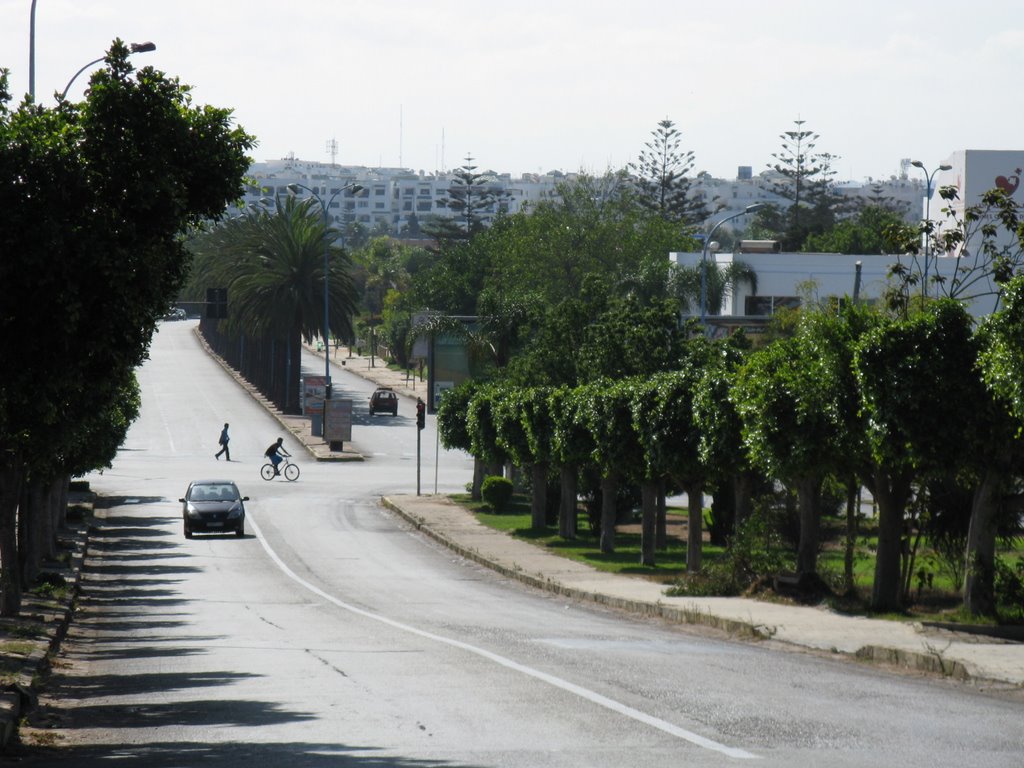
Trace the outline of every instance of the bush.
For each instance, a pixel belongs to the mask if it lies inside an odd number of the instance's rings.
[[[482,499],[495,512],[500,514],[506,510],[513,494],[513,485],[510,480],[500,476],[489,476],[484,479],[481,490]]]
[[[773,509],[770,504],[757,504],[755,512],[742,526],[732,539],[723,559],[706,565],[701,574],[686,574],[674,583],[665,593],[671,596],[733,596],[747,593],[750,589],[767,582],[775,575],[793,569],[792,557],[778,533],[778,521],[784,510]]]
[[[1016,623],[1024,620],[1024,559],[1018,560],[1014,568],[1007,562],[997,558],[995,566],[994,583],[994,590],[1001,620],[1006,623]]]

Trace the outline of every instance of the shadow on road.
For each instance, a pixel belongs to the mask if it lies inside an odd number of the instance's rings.
[[[109,765],[142,766],[149,768],[191,768],[199,766],[214,768],[238,768],[252,766],[257,759],[270,768],[285,766],[289,768],[483,768],[446,761],[412,759],[383,754],[378,748],[302,742],[256,744],[242,743],[202,744],[189,742],[170,742],[136,745],[74,748],[70,749],[48,748],[35,749],[18,764],[35,768],[96,768]]]

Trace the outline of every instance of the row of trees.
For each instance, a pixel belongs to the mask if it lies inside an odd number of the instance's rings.
[[[27,100],[12,110],[6,69],[0,72],[0,283],[0,356],[6,369],[0,386],[0,616],[17,614],[23,585],[32,583],[44,558],[54,553],[70,477],[109,466],[140,406],[134,370],[145,358],[155,326],[181,288],[189,261],[179,235],[202,220],[219,215],[241,192],[253,138],[233,125],[229,110],[193,106],[188,87],[152,68],[133,70],[124,43],[114,41],[103,68],[94,74],[84,103],[60,101],[50,109]]]
[[[1024,276],[1009,285],[1006,307],[976,330],[961,304],[943,298],[903,317],[852,304],[840,311],[805,311],[794,334],[752,351],[737,340],[711,344],[700,334],[673,345],[663,373],[597,381],[573,387],[526,387],[510,382],[464,385],[445,397],[438,413],[443,444],[469,451],[492,472],[506,462],[528,469],[532,478],[534,526],[545,526],[547,476],[556,472],[561,479],[560,534],[574,536],[578,478],[592,474],[601,479],[601,550],[613,551],[620,484],[639,486],[643,502],[642,562],[653,564],[658,537],[658,501],[667,488],[684,489],[690,497],[688,571],[700,571],[703,493],[733,497],[734,531],[751,514],[750,488],[782,484],[798,495],[799,531],[796,566],[800,576],[816,575],[823,485],[828,478],[851,489],[867,485],[879,505],[878,545],[871,604],[877,611],[901,608],[907,588],[908,504],[943,489],[962,489],[970,503],[953,511],[968,538],[964,553],[964,604],[972,613],[993,614],[996,535],[1020,520],[1024,416]]]

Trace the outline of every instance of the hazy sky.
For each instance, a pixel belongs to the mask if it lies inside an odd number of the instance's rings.
[[[682,132],[682,149],[695,151],[695,169],[731,179],[740,164],[764,171],[795,119],[821,135],[814,150],[840,156],[835,165],[840,179],[885,178],[898,172],[901,158],[920,159],[931,169],[958,149],[1024,149],[1024,102],[1019,85],[1024,66],[1024,5],[1017,0],[864,0],[838,3],[833,0],[622,0],[512,0],[505,2],[459,0],[36,0],[36,97],[49,104],[79,67],[103,54],[112,39],[156,42],[156,52],[135,56],[137,66],[152,65],[193,86],[195,102],[233,108],[238,122],[260,140],[253,157],[329,160],[328,141],[337,142],[337,163],[435,169],[458,167],[470,153],[478,167],[517,173],[553,170],[602,172],[634,160],[659,120],[670,118]],[[0,0],[0,67],[9,68],[16,101],[28,90],[31,0]],[[80,99],[89,72],[78,79],[68,96]]]

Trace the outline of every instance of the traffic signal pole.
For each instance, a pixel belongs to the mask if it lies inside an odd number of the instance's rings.
[[[417,429],[416,452],[416,466],[417,470],[416,485],[416,495],[421,496],[421,435],[422,431],[425,427],[425,412],[426,406],[422,399],[418,397],[416,408],[416,425]]]

